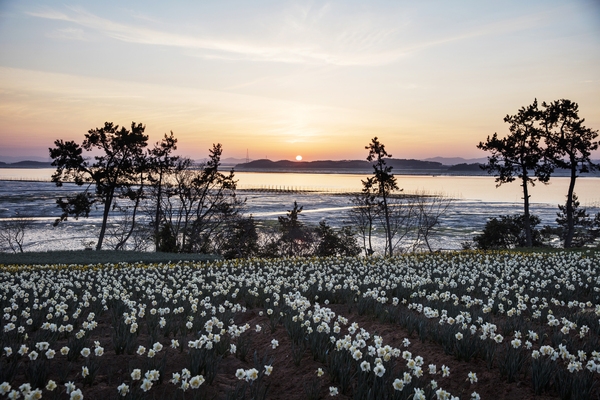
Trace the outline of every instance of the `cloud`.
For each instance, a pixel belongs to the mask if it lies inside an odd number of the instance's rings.
[[[35,17],[47,19],[60,20],[67,21],[71,21],[71,20],[66,14],[50,9],[43,9],[45,10],[27,12],[27,14]]]
[[[256,36],[233,37],[228,33],[215,38],[202,34],[195,35],[172,32],[117,22],[95,15],[81,8],[70,8],[68,13],[49,9],[27,13],[35,17],[69,22],[96,31],[115,40],[146,45],[176,47],[185,49],[187,55],[209,59],[241,60],[286,63],[373,66],[390,64],[412,53],[431,47],[478,37],[529,28],[540,20],[539,16],[517,18],[513,20],[505,20],[427,41],[402,40],[402,27],[411,23],[405,18],[390,18],[386,16],[363,14],[338,15],[330,4],[319,7],[296,7],[284,12],[281,21],[267,29],[267,34]],[[82,37],[77,30],[62,30],[62,35],[73,38]],[[151,21],[150,17],[144,16],[143,20]],[[55,37],[61,36],[55,32]]]
[[[213,38],[201,35],[196,36],[164,31],[116,22],[93,14],[81,8],[70,8],[68,14],[51,9],[29,12],[28,14],[35,17],[68,22],[97,31],[113,39],[131,43],[182,48],[189,50],[187,54],[202,58],[217,59],[259,61],[312,64],[357,65],[377,65],[389,63],[403,52],[370,52],[369,47],[389,37],[393,30],[374,28],[363,24],[357,28],[342,30],[336,33],[333,43],[322,44],[317,36],[321,33],[315,27],[323,18],[329,7],[323,7],[317,10],[308,10],[293,22],[290,18],[286,19],[286,29],[291,30],[282,41],[235,39],[228,39],[223,37]],[[301,40],[290,44],[289,36],[302,37],[312,33],[311,41]]]
[[[51,38],[71,40],[85,41],[87,40],[84,32],[82,29],[72,28],[65,28],[63,29],[58,29],[47,34],[47,36]]]
[[[126,42],[151,45],[166,46],[205,50],[215,53],[206,55],[208,57],[225,57],[229,54],[241,56],[255,60],[264,60],[288,62],[301,62],[305,58],[315,57],[310,51],[299,49],[291,49],[275,46],[265,46],[237,41],[199,37],[155,30],[136,26],[123,24],[99,17],[80,8],[73,8],[71,15],[51,10],[36,12],[30,12],[29,15],[41,18],[71,22],[90,29],[96,30],[111,38]],[[218,52],[225,53],[219,56]]]

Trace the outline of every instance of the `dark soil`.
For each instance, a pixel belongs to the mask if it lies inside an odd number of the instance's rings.
[[[305,389],[315,385],[320,388],[321,399],[329,397],[329,388],[332,384],[325,365],[313,360],[310,350],[306,351],[298,367],[294,363],[291,350],[291,342],[283,326],[279,325],[272,334],[267,316],[259,316],[259,309],[253,309],[236,316],[236,324],[248,323],[252,328],[248,333],[252,344],[246,361],[241,361],[229,353],[220,361],[216,378],[212,384],[205,383],[198,389],[189,389],[185,393],[169,381],[174,373],[190,365],[187,353],[169,347],[171,338],[161,338],[164,349],[156,356],[161,359],[166,351],[166,368],[162,383],[154,385],[142,398],[155,399],[195,398],[210,399],[224,399],[236,386],[246,384],[235,377],[236,370],[253,368],[253,351],[259,358],[272,357],[273,373],[265,377],[262,383],[268,386],[267,399],[301,400],[308,398]],[[462,399],[469,399],[473,391],[479,393],[482,399],[504,399],[508,400],[527,399],[558,399],[556,392],[535,397],[530,376],[522,375],[516,382],[508,383],[501,377],[497,368],[488,369],[484,361],[475,359],[469,362],[460,362],[445,353],[441,346],[427,341],[422,343],[416,335],[410,336],[398,325],[380,322],[371,316],[359,316],[355,312],[349,313],[346,305],[330,305],[333,311],[346,317],[351,322],[356,322],[372,335],[376,334],[382,336],[385,344],[410,351],[414,357],[419,355],[424,358],[423,374],[429,379],[435,379],[439,386]],[[84,361],[81,357],[71,365],[71,370],[66,380],[74,382],[83,392],[86,399],[118,399],[117,386],[124,382],[131,384],[130,372],[134,368],[142,368],[142,375],[147,369],[147,357],[136,355],[116,355],[112,344],[110,320],[106,312],[98,321],[99,325],[90,341],[98,340],[106,351],[100,359],[100,368],[92,386],[82,387],[81,367]],[[68,398],[64,392],[64,382],[59,382],[59,371],[69,368],[69,362],[57,351],[67,342],[63,340],[52,346],[58,353],[50,362],[51,368],[48,377],[60,384],[55,393],[61,398]],[[14,389],[26,381],[25,370],[26,360],[11,385]],[[137,343],[151,348],[151,340],[147,334],[141,333]],[[442,377],[439,371],[442,365],[450,367],[450,377]],[[468,380],[468,372],[476,372],[479,381],[472,385]],[[437,364],[438,375],[428,375],[428,364]],[[405,370],[403,360],[398,361],[398,375]],[[274,350],[271,346],[271,339],[277,339],[280,345]],[[326,373],[319,379],[315,371],[321,367]],[[405,349],[402,344],[404,338],[410,339],[410,345]],[[350,399],[351,396],[339,394],[338,399]],[[52,398],[52,394],[44,390],[44,398]],[[261,324],[262,330],[258,332],[253,328]]]

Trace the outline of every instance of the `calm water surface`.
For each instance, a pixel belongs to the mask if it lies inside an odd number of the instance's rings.
[[[292,208],[294,200],[304,208],[300,218],[306,223],[315,224],[324,219],[332,226],[340,226],[349,222],[347,212],[351,207],[349,193],[344,195],[340,193],[360,191],[362,180],[369,175],[349,174],[246,173],[235,173],[238,180],[239,196],[246,199],[245,215],[252,214],[256,220],[275,220]],[[14,217],[15,212],[30,217],[33,224],[26,237],[25,251],[37,251],[67,249],[81,249],[84,242],[97,238],[100,222],[100,210],[93,210],[89,218],[72,219],[53,228],[52,223],[60,214],[56,206],[56,198],[78,192],[82,189],[73,184],[65,184],[61,189],[48,181],[53,169],[0,169],[0,220]],[[521,213],[523,208],[519,183],[515,182],[496,188],[493,177],[479,176],[430,176],[396,175],[399,187],[408,193],[423,191],[430,193],[443,193],[456,199],[441,219],[439,235],[434,239],[434,247],[441,249],[459,249],[463,241],[470,241],[474,235],[480,232],[488,219],[499,215]],[[568,178],[554,177],[549,185],[537,185],[531,190],[531,212],[540,217],[543,225],[555,223],[558,203],[563,204],[567,190]],[[583,177],[576,181],[576,190],[582,205],[593,215],[600,210],[600,177]],[[10,179],[29,179],[34,181],[10,181]],[[283,191],[269,191],[263,189],[278,189]]]
[[[518,181],[503,185],[497,188],[493,176],[450,176],[440,175],[434,176],[396,175],[398,186],[408,193],[423,191],[431,193],[442,193],[458,199],[469,200],[477,200],[487,202],[522,202],[522,191]],[[359,191],[361,187],[361,181],[371,175],[364,174],[342,174],[270,173],[236,172],[235,175],[240,189],[276,189],[299,190],[344,191]],[[569,177],[553,177],[548,185],[538,184],[530,188],[531,202],[538,203],[563,204],[565,200],[569,182]],[[582,176],[576,180],[575,192],[584,206],[600,206],[600,178]],[[49,180],[54,169],[0,169],[0,179],[18,179]]]

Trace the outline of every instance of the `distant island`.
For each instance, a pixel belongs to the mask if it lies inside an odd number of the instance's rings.
[[[15,169],[22,168],[52,168],[51,162],[44,162],[36,161],[26,160],[12,163],[0,162],[0,168],[17,168]]]
[[[290,173],[369,174],[373,172],[371,165],[367,160],[332,160],[310,161],[294,161],[286,160],[274,161],[267,159],[260,159],[247,162],[235,162],[246,159],[229,158],[224,160],[221,165],[223,169],[233,168],[237,172],[279,172]],[[445,159],[438,157],[439,161],[408,159],[390,159],[386,160],[387,165],[393,166],[393,173],[404,175],[448,175],[471,176],[488,176],[487,172],[481,169],[482,162],[463,162],[449,166],[447,161],[475,161],[458,158],[452,159]],[[0,169],[32,169],[53,168],[51,162],[26,160],[9,163],[0,161]],[[556,169],[553,176],[568,176],[568,170]],[[600,176],[600,171],[594,171],[581,176],[596,177]],[[195,163],[199,166],[204,164],[203,160],[196,160]],[[600,164],[600,159],[593,162]]]
[[[267,159],[254,160],[240,163],[240,159],[229,158],[222,161],[223,168],[233,167],[235,171],[244,172],[301,172],[324,173],[368,173],[372,172],[371,164],[365,160],[342,160],[306,161],[292,161],[286,160],[274,161]],[[413,159],[388,159],[387,164],[393,167],[395,172],[400,172],[415,174],[438,174],[459,172],[473,174],[485,174],[478,163],[469,164],[447,165],[437,161],[425,161]],[[26,160],[9,163],[0,161],[0,168],[20,169],[53,168],[50,162]],[[196,165],[203,165],[202,160],[197,160]]]
[[[292,161],[286,160],[274,161],[266,159],[260,159],[244,163],[236,164],[233,170],[241,172],[296,172],[329,173],[372,173],[371,163],[364,160],[346,160],[336,161],[332,160],[318,161]],[[486,175],[486,172],[481,169],[479,163],[467,164],[465,163],[452,166],[445,165],[440,162],[432,161],[425,161],[413,159],[392,159],[386,160],[387,165],[393,167],[394,171],[406,174],[453,174]]]

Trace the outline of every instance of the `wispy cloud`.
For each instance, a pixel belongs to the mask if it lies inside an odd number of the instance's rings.
[[[68,22],[97,31],[113,39],[131,43],[185,48],[196,52],[192,54],[198,57],[219,59],[282,62],[287,63],[294,63],[348,65],[376,65],[389,63],[403,52],[372,52],[369,48],[389,37],[393,29],[375,29],[371,26],[359,26],[353,29],[346,29],[336,33],[332,43],[322,43],[315,36],[315,24],[319,23],[327,11],[327,6],[319,10],[309,10],[294,21],[286,19],[286,28],[293,31],[286,34],[281,43],[269,41],[217,38],[187,35],[116,22],[93,14],[81,8],[70,8],[67,13],[51,9],[29,12],[28,14],[35,17]],[[304,37],[310,30],[314,31],[310,40],[302,40],[292,43],[285,39],[289,36]]]
[[[182,48],[188,50],[186,54],[197,57],[212,59],[242,60],[292,63],[372,66],[390,64],[412,53],[431,47],[473,38],[529,28],[541,20],[540,16],[526,17],[494,23],[441,37],[419,42],[402,40],[400,29],[392,24],[357,16],[339,19],[333,15],[330,5],[293,9],[284,15],[282,24],[274,29],[275,38],[243,38],[209,37],[203,34],[195,35],[177,33],[117,22],[93,14],[82,8],[69,8],[67,13],[51,9],[29,12],[33,17],[69,22],[98,32],[113,39],[131,43]],[[73,30],[62,30],[62,35],[76,38],[80,32]],[[142,20],[151,21],[152,17],[144,16]]]
[[[209,52],[203,57],[226,58],[234,55],[254,60],[289,62],[307,62],[313,59],[327,62],[333,61],[329,55],[320,53],[308,48],[304,48],[281,46],[266,46],[240,41],[201,37],[161,31],[115,22],[92,14],[80,8],[72,8],[70,14],[49,10],[28,13],[35,17],[69,22],[98,31],[109,37],[126,42],[151,45],[178,47],[189,49],[204,50]]]
[[[74,40],[83,41],[87,40],[84,32],[82,29],[74,28],[66,28],[62,29],[58,29],[51,32],[46,35],[49,37],[59,39]]]

